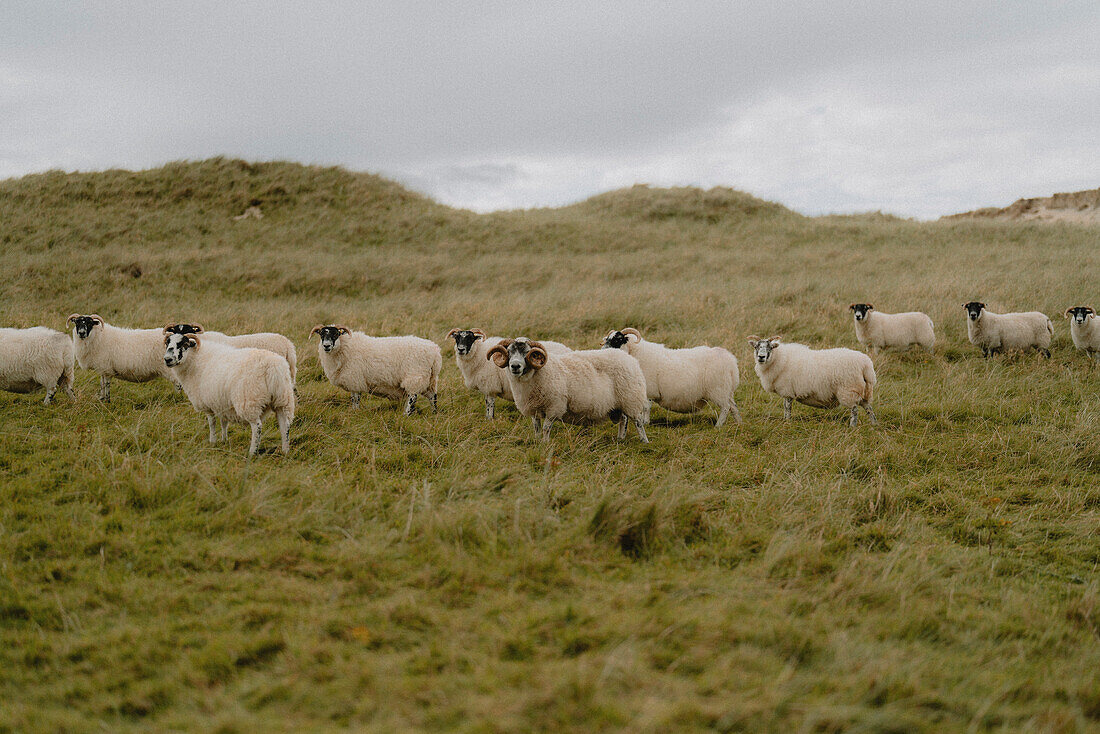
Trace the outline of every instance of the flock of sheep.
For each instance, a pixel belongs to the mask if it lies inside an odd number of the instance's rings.
[[[289,338],[273,332],[231,336],[192,324],[171,324],[159,330],[113,327],[96,314],[71,314],[72,336],[44,327],[0,329],[0,389],[21,394],[44,388],[48,405],[59,388],[73,398],[74,363],[100,374],[99,399],[109,402],[111,378],[142,383],[162,376],[172,382],[207,419],[210,442],[226,441],[229,422],[248,423],[252,431],[250,455],[258,451],[262,419],[273,413],[279,426],[282,452],[289,452],[289,430],[296,408],[296,350]],[[480,329],[451,329],[456,361],[466,386],[484,395],[486,417],[493,419],[496,398],[509,399],[546,439],[556,421],[587,423],[609,419],[618,422],[621,440],[632,422],[644,443],[651,401],[672,412],[693,413],[712,405],[718,409],[717,428],[730,417],[742,422],[734,397],[740,379],[735,355],[720,347],[669,348],[647,340],[634,328],[609,331],[600,349],[575,351],[558,342],[488,336]],[[309,337],[319,336],[318,359],[329,382],[351,393],[355,407],[362,393],[402,400],[408,416],[422,395],[435,407],[443,354],[435,342],[415,336],[375,337],[336,324],[315,326]],[[846,348],[820,349],[751,336],[754,367],[764,389],[782,397],[787,420],[794,401],[818,408],[849,408],[851,426],[857,425],[860,406],[875,424],[872,400],[877,377],[869,355]],[[1053,328],[1050,318],[1039,312],[997,314],[980,302],[966,303],[969,340],[987,356],[1007,350],[1037,349],[1048,358]],[[872,352],[918,346],[932,353],[935,340],[933,321],[922,312],[887,314],[860,302],[851,306],[858,341]],[[1078,306],[1065,311],[1074,345],[1092,358],[1100,356],[1100,330],[1092,307]]]

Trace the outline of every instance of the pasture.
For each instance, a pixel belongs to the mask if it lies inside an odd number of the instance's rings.
[[[46,174],[0,182],[0,324],[63,328],[70,312],[98,313],[115,325],[150,327],[185,319],[227,332],[279,330],[298,344],[300,401],[288,458],[278,455],[275,425],[265,422],[261,456],[248,460],[246,427],[231,428],[229,446],[208,447],[205,422],[167,382],[114,383],[109,405],[96,401],[97,377],[78,369],[76,401],[0,393],[0,731],[184,730],[251,731],[1079,731],[1100,729],[1100,373],[1072,348],[1062,310],[1100,302],[1100,228],[1081,225],[962,221],[919,223],[877,214],[807,218],[739,192],[634,187],[563,208],[478,215],[441,206],[377,177],[337,169],[216,159],[138,173]],[[453,327],[476,327],[495,335],[540,337],[594,349],[608,329],[631,326],[670,346],[725,345],[740,360],[742,424],[713,429],[714,412],[682,417],[654,408],[648,444],[614,441],[615,426],[558,427],[545,445],[507,402],[487,422],[480,396],[463,388],[445,333]],[[845,412],[795,406],[792,422],[782,422],[782,400],[759,389],[745,336],[775,334],[814,346],[857,346],[848,303],[867,300],[883,311],[923,309],[936,321],[937,354],[888,354],[877,357],[876,426],[847,427]],[[309,329],[333,321],[379,335],[416,333],[445,348],[439,412],[402,416],[399,404],[365,397],[359,411],[323,378]],[[1053,359],[1009,354],[986,360],[967,341],[963,302],[978,299],[996,311],[1041,309],[1055,320]],[[232,220],[258,198],[264,218]]]

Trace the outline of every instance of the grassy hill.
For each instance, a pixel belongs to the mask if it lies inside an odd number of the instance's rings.
[[[118,325],[153,326],[186,318],[223,331],[280,330],[298,343],[300,404],[289,458],[271,452],[248,461],[246,429],[232,429],[230,447],[208,448],[204,422],[167,383],[117,384],[110,405],[94,400],[96,377],[80,371],[76,404],[0,392],[0,731],[168,730],[753,731],[1085,730],[1100,727],[1100,436],[1095,371],[1074,352],[1059,312],[1097,299],[1100,228],[1076,225],[964,220],[920,224],[879,215],[809,218],[733,190],[630,188],[567,207],[479,215],[442,206],[382,178],[330,168],[216,159],[141,172],[49,173],[0,183],[0,324],[62,328],[69,312],[96,312]],[[479,397],[465,390],[447,346],[439,413],[402,417],[397,405],[370,398],[359,411],[323,378],[307,331],[334,320],[378,334],[416,333],[439,341],[455,325],[595,347],[609,328],[631,325],[672,346],[723,345],[741,358],[743,425],[713,430],[713,414],[680,417],[655,408],[649,446],[615,442],[613,426],[563,427],[543,446],[510,406],[486,422]],[[937,353],[881,356],[875,406],[882,426],[848,429],[843,412],[797,407],[785,424],[779,399],[760,390],[743,337],[774,332],[815,346],[856,345],[847,304],[858,299],[889,310],[925,309],[937,323]],[[962,303],[976,298],[995,310],[1042,309],[1057,321],[1053,360],[1018,355],[985,360],[966,341]],[[257,199],[264,218],[232,220]],[[269,423],[263,446],[278,444]]]

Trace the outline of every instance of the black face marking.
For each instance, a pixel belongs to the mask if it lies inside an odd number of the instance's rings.
[[[192,324],[174,324],[166,328],[166,333],[173,334],[194,334],[201,333],[200,327]]]
[[[520,337],[513,341],[507,348],[509,359],[507,367],[513,374],[518,376],[523,374],[529,370],[529,366],[526,359],[527,355],[530,351],[530,341],[524,337]]]
[[[1078,324],[1083,323],[1088,319],[1089,315],[1095,313],[1092,307],[1082,306],[1070,308],[1067,312],[1073,321]]]
[[[778,346],[779,342],[774,342],[767,340],[761,340],[753,343],[754,357],[756,362],[762,364],[766,363],[770,359],[771,353]]]
[[[628,343],[628,337],[620,331],[616,331],[605,338],[603,346],[605,348],[621,348]]]
[[[175,366],[181,363],[185,356],[186,352],[196,346],[197,342],[188,335],[182,334],[167,334],[165,340],[165,350],[164,361],[166,366],[171,367]]]
[[[88,316],[77,316],[73,321],[76,332],[79,338],[84,339],[88,337],[94,326],[100,323],[98,319]]]
[[[850,305],[850,309],[854,312],[855,320],[860,321],[864,320],[869,312],[874,308],[871,304],[861,303]]]
[[[973,301],[964,305],[964,307],[967,311],[969,320],[975,321],[980,317],[981,311],[985,308],[985,304],[981,302]]]
[[[463,355],[469,354],[472,350],[474,345],[481,335],[468,330],[463,330],[451,334],[455,341],[456,354]]]
[[[342,336],[341,330],[335,326],[324,326],[318,332],[320,339],[320,343],[325,352],[330,352],[335,348],[337,340]]]

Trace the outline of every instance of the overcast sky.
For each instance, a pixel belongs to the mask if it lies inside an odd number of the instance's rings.
[[[140,168],[219,155],[340,165],[393,177],[448,204],[481,210],[557,205],[630,184],[732,186],[810,214],[878,210],[924,218],[1038,195],[1100,187],[1100,2],[977,1],[765,2],[366,2],[56,3],[17,0],[0,5],[0,178],[52,169]]]

